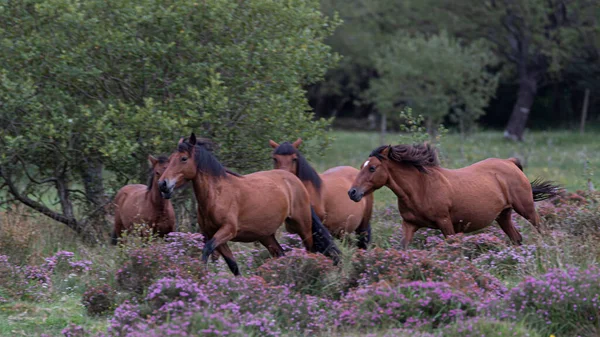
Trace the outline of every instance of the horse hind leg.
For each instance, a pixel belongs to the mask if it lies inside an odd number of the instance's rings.
[[[501,228],[507,235],[514,244],[518,245],[522,245],[522,237],[514,225],[511,218],[512,209],[509,208],[502,211],[496,220]]]
[[[541,220],[535,209],[534,202],[532,198],[531,200],[527,200],[522,202],[516,202],[512,205],[515,212],[520,215],[528,221],[536,229],[539,234],[542,234],[541,225]]]
[[[259,240],[259,241],[269,252],[272,257],[280,257],[284,256],[284,252],[283,249],[280,245],[276,239],[274,234]]]

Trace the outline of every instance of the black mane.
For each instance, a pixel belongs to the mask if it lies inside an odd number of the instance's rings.
[[[273,154],[278,155],[288,155],[297,154],[297,165],[298,169],[297,175],[299,179],[303,181],[307,181],[311,182],[318,192],[321,189],[322,181],[319,175],[314,169],[296,148],[289,142],[283,142],[274,150]]]
[[[370,155],[379,159],[383,159],[383,155],[381,153],[384,149],[389,148],[388,159],[398,163],[404,163],[412,165],[422,172],[427,172],[423,167],[435,167],[439,166],[439,161],[436,150],[434,147],[427,143],[419,143],[421,144],[408,145],[404,144],[392,146],[390,145],[384,145],[379,147],[372,151]]]
[[[192,150],[194,151],[193,155],[197,166],[197,170],[205,174],[216,177],[224,177],[228,174],[230,174],[241,178],[241,175],[230,170],[224,167],[213,154],[209,142],[204,142],[199,139],[195,145],[190,144],[186,138],[185,140],[178,145],[178,152],[185,152],[192,154]]]
[[[148,177],[147,190],[151,190],[153,185],[154,175],[154,169],[152,168],[149,169]],[[167,162],[168,161],[168,157],[166,156],[162,156],[162,155],[157,157],[158,163],[159,164],[163,164]]]

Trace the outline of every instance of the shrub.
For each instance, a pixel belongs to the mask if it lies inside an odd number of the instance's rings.
[[[130,335],[156,329],[157,333],[171,329],[187,331],[187,325],[181,326],[185,322],[192,321],[197,314],[209,312],[217,317],[234,317],[242,332],[264,336],[279,336],[283,330],[299,334],[319,332],[332,325],[334,313],[329,310],[333,306],[333,302],[313,296],[300,294],[284,286],[271,286],[258,276],[248,278],[234,277],[227,274],[227,276],[213,275],[204,279],[204,283],[197,283],[191,279],[175,278],[163,278],[151,285],[144,303],[137,305],[126,302],[117,308],[110,324],[109,333],[116,336]],[[231,327],[237,329],[238,325]]]
[[[487,314],[492,316],[516,321],[523,318],[528,325],[546,334],[553,333],[559,335],[574,335],[581,329],[596,329],[600,323],[600,268],[594,266],[584,270],[576,268],[569,268],[565,270],[553,269],[538,279],[533,277],[528,277],[508,293],[503,300],[492,301],[486,305]]]
[[[150,304],[152,309],[157,310],[164,306],[166,304],[172,302],[185,302],[189,303],[196,302],[208,303],[208,299],[207,297],[200,288],[198,284],[190,279],[174,278],[161,278],[148,288],[146,299]]]
[[[90,332],[85,329],[84,327],[71,323],[66,328],[61,331],[64,337],[85,337],[90,335]]]
[[[279,258],[266,260],[268,261],[258,268],[257,274],[270,284],[275,285],[285,285],[296,291],[307,294],[316,295],[326,295],[331,292],[333,281],[328,276],[335,268],[330,259],[320,254],[311,254],[302,249],[293,249],[284,256]]]
[[[400,251],[391,249],[387,250],[376,248],[367,252],[358,251],[353,260],[351,270],[346,277],[344,289],[348,289],[360,285],[366,285],[383,280],[393,284],[407,283],[413,281],[425,281],[444,282],[474,298],[502,295],[506,290],[505,286],[498,280],[487,273],[481,271],[470,262],[459,256],[435,252],[410,250],[406,251]]]
[[[126,246],[124,249],[127,253],[126,259],[123,263],[121,268],[117,272],[117,282],[120,288],[124,290],[131,291],[141,294],[157,279],[168,276],[189,277],[198,280],[206,275],[206,266],[200,259],[203,246],[201,234],[185,233],[171,233],[163,244],[160,242],[131,249]]]
[[[110,310],[114,308],[115,304],[115,290],[107,284],[95,287],[89,287],[83,295],[82,298],[82,304],[86,307],[87,313],[91,316],[101,315],[105,314]]]
[[[435,328],[443,324],[453,323],[456,319],[461,319],[476,315],[476,305],[470,298],[458,291],[454,291],[448,284],[436,282],[413,282],[391,286],[383,281],[363,288],[355,289],[342,299],[338,308],[340,325],[360,328],[364,329],[376,327],[405,327],[409,328],[416,327],[428,327]]]

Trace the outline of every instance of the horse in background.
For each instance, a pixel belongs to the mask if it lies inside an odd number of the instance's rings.
[[[353,202],[346,197],[348,191],[359,172],[356,168],[348,166],[339,166],[331,168],[319,175],[298,150],[303,140],[299,137],[294,143],[284,142],[279,144],[270,139],[269,144],[274,149],[272,155],[274,168],[288,171],[294,174],[302,181],[310,195],[311,203],[317,215],[333,235],[339,238],[346,233],[356,232],[358,239],[357,246],[366,250],[371,238],[371,229],[370,222],[373,206],[373,194],[369,195],[357,202]]]
[[[428,144],[381,146],[372,151],[348,193],[350,199],[358,203],[363,197],[384,186],[390,188],[398,198],[398,208],[402,218],[403,235],[402,246],[406,248],[419,228],[425,227],[441,230],[445,237],[461,232],[467,233],[479,230],[488,226],[495,220],[514,244],[521,245],[522,237],[511,220],[511,214],[513,210],[526,219],[541,233],[540,226],[541,220],[535,209],[534,202],[547,199],[558,194],[559,187],[548,181],[536,180],[529,182],[518,159],[514,158],[505,159],[489,158],[460,169],[447,169],[440,166],[437,154],[434,148]]]
[[[179,141],[177,150],[169,156],[169,165],[158,181],[163,198],[171,198],[174,189],[191,180],[197,202],[198,222],[202,233],[208,240],[204,247],[202,258],[205,263],[215,250],[221,254],[234,275],[240,275],[239,269],[232,252],[227,243],[231,241],[238,242],[259,242],[268,249],[272,257],[284,256],[283,250],[275,238],[276,231],[285,221],[287,232],[298,234],[309,252],[319,252],[331,257],[336,264],[339,252],[330,234],[312,210],[308,193],[302,183],[295,175],[283,170],[261,171],[242,176],[227,169],[220,163],[203,141],[198,142],[194,133],[188,139]]]
[[[151,168],[147,185],[139,184],[132,184],[122,187],[117,193],[113,202],[115,210],[113,231],[111,235],[111,244],[116,245],[123,231],[131,230],[135,224],[146,224],[152,231],[155,234],[162,237],[175,230],[175,216],[174,209],[170,200],[165,200],[161,195],[158,184],[159,179],[166,169],[169,163],[168,158],[164,156],[154,157],[149,154],[148,159]]]

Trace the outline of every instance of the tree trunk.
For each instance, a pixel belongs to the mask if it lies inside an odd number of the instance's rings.
[[[588,108],[589,100],[590,89],[586,89],[585,92],[584,100],[582,110],[580,125],[580,134],[584,135],[585,123],[586,121]]]
[[[98,239],[102,238],[104,233],[106,232],[105,205],[107,201],[104,195],[103,176],[103,164],[98,160],[89,159],[82,165],[80,173],[84,182],[84,186],[89,205],[87,211],[90,232],[98,236]]]
[[[387,128],[387,116],[386,114],[382,114],[381,116],[381,120],[380,139],[380,144],[385,144],[385,139]]]
[[[432,117],[427,117],[425,121],[426,130],[429,136],[431,142],[432,140],[432,143],[435,139],[437,135],[436,128],[433,126],[435,125],[434,120]]]
[[[519,82],[519,88],[517,100],[513,108],[510,119],[504,133],[504,137],[512,140],[521,141],[523,140],[523,136],[528,119],[531,107],[533,104],[537,90],[537,81],[533,76],[523,75]]]

